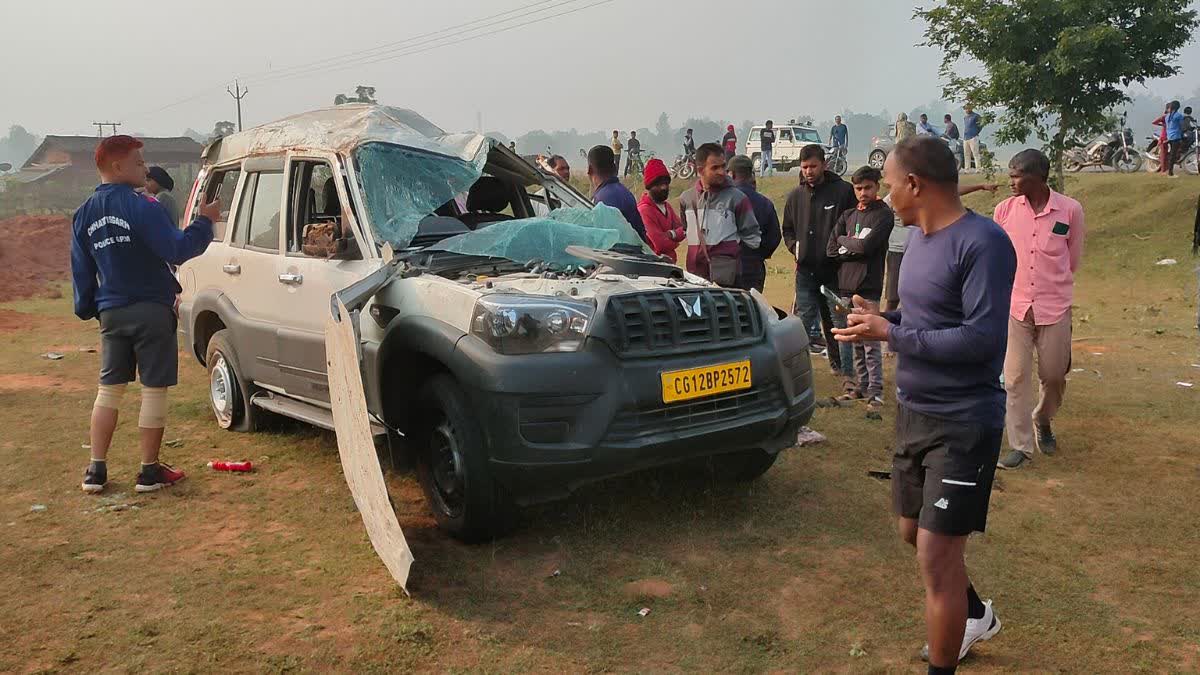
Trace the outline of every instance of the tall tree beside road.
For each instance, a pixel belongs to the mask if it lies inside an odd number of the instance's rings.
[[[30,156],[40,143],[40,139],[20,125],[12,125],[7,136],[0,138],[0,161],[9,163],[18,168]]]
[[[1181,48],[1191,40],[1199,22],[1189,0],[946,0],[933,9],[918,9],[914,15],[926,21],[925,44],[943,49],[942,73],[944,97],[1002,111],[995,135],[999,141],[1024,143],[1031,131],[1048,146],[1059,190],[1063,186],[1062,151],[1075,138],[1102,131],[1108,121],[1107,112],[1129,100],[1125,87],[1179,73],[1176,61]],[[984,75],[960,75],[958,69],[965,57],[984,66]]]

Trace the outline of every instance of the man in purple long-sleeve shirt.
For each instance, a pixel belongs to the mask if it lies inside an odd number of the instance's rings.
[[[892,208],[905,224],[919,224],[911,236],[900,271],[901,311],[880,314],[876,306],[856,296],[847,328],[834,331],[840,341],[886,341],[899,358],[897,369],[898,409],[892,477],[893,504],[902,538],[916,548],[925,587],[929,673],[951,673],[975,642],[992,638],[1001,628],[990,603],[982,603],[967,576],[964,558],[967,535],[985,528],[990,493],[1003,431],[1006,395],[1000,380],[1007,345],[1008,313],[1017,258],[1010,240],[997,223],[964,208],[959,197],[957,163],[949,147],[935,137],[919,136],[899,142],[885,163],[884,180],[891,188]]]

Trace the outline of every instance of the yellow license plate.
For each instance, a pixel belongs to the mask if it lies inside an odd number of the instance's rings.
[[[752,387],[751,368],[749,359],[737,362],[661,373],[663,403],[671,403],[705,397],[727,392],[748,389]]]

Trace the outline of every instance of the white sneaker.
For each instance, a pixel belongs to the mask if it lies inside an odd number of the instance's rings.
[[[984,602],[985,612],[984,617],[977,619],[968,618],[961,649],[959,659],[965,658],[971,647],[977,642],[989,640],[1001,630],[1001,622],[995,614],[992,607],[992,600]]]
[[[959,660],[964,659],[973,645],[977,642],[989,640],[1001,630],[1001,623],[992,608],[992,600],[984,602],[985,612],[984,617],[977,619],[967,619]],[[922,660],[928,662],[929,652],[928,643],[922,648],[921,655]]]

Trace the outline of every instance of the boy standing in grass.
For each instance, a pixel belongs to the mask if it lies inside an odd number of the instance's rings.
[[[141,382],[141,407],[138,423],[142,463],[135,487],[136,492],[152,492],[176,483],[185,475],[158,460],[167,410],[167,389],[177,383],[178,353],[174,304],[181,289],[169,265],[179,265],[203,252],[213,238],[213,221],[221,212],[217,201],[200,206],[195,221],[182,231],[159,204],[134,191],[146,185],[147,169],[141,150],[142,142],[126,134],[103,139],[94,156],[103,183],[74,214],[71,253],[75,314],[81,319],[98,319],[101,339],[101,363],[98,392],[92,412],[90,429],[91,459],[81,487],[85,493],[101,493],[107,484],[106,456],[117,424],[119,404],[127,384],[137,376]]]
[[[837,278],[839,294],[846,299],[856,295],[878,304],[882,295],[885,263],[894,216],[892,210],[878,197],[881,175],[880,170],[864,165],[852,175],[851,180],[858,203],[855,208],[844,211],[838,218],[827,244],[827,256],[839,263]],[[846,380],[845,391],[839,400],[868,400],[868,407],[876,411],[883,406],[883,363],[881,343],[876,341],[853,342],[854,376]],[[850,306],[850,301],[846,300],[844,304]]]

